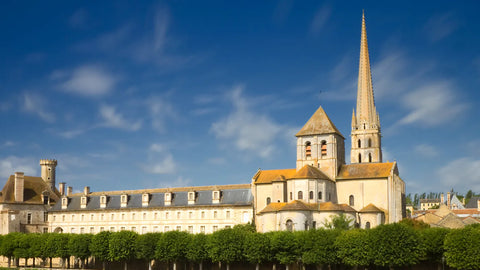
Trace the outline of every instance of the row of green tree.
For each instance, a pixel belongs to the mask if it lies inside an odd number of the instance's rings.
[[[406,222],[392,224],[379,226],[370,230],[356,229],[351,230],[323,229],[293,232],[284,231],[265,233],[258,233],[249,225],[220,230],[212,234],[190,234],[186,232],[174,231],[159,233],[138,234],[130,231],[112,232],[102,232],[94,235],[88,234],[29,234],[13,233],[0,237],[0,255],[16,259],[41,258],[45,260],[50,257],[50,268],[52,258],[61,258],[66,262],[72,255],[83,262],[90,257],[94,257],[98,261],[125,262],[125,267],[130,260],[144,260],[147,266],[155,260],[174,267],[181,262],[189,262],[201,269],[204,262],[222,263],[228,270],[232,263],[247,262],[258,267],[262,264],[282,264],[288,267],[293,264],[314,265],[318,268],[340,264],[367,268],[377,266],[394,268],[422,263],[440,264],[444,261],[451,267],[462,269],[480,269],[480,226],[471,225],[461,229],[429,228],[425,226],[415,226]]]
[[[421,193],[423,194],[413,193],[415,194],[409,193],[406,197],[406,202],[407,204],[419,207],[420,205],[420,199],[441,199],[441,196],[442,192],[431,192],[429,193]],[[476,193],[471,190],[468,190],[466,194],[464,195],[460,193],[456,192],[452,189],[451,188],[450,192],[453,196],[454,193],[461,201],[464,197],[465,199],[465,203],[468,204],[468,203],[472,197],[476,197],[480,196],[480,194]],[[444,199],[447,200],[446,196],[448,195],[444,194]]]

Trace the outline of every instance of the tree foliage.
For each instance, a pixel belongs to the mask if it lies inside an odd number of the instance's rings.
[[[96,259],[100,261],[104,261],[104,262],[109,260],[109,246],[110,238],[112,233],[108,231],[103,231],[93,236],[89,247],[91,252],[91,255],[95,257]]]
[[[186,253],[185,255],[188,260],[193,262],[200,263],[207,260],[208,259],[207,244],[209,235],[206,235],[202,233],[194,235],[193,234],[190,238],[190,242],[187,247]]]
[[[280,263],[286,265],[291,264],[298,261],[299,255],[299,245],[294,233],[286,231],[277,231],[269,234],[271,238],[272,251],[274,255],[274,259]]]
[[[135,258],[135,244],[138,234],[134,232],[130,231],[121,231],[112,233],[109,239],[108,252],[108,259],[111,261],[122,261],[124,262],[129,261]]]
[[[331,215],[330,217],[330,221],[326,221],[324,222],[324,226],[329,229],[333,229],[348,230],[354,227],[354,218],[350,217],[343,213],[340,214],[336,215]]]
[[[176,231],[170,231],[162,234],[158,241],[155,254],[155,258],[161,261],[166,262],[175,262],[184,260],[185,258],[187,247],[189,240],[190,235],[186,232]]]
[[[92,235],[88,234],[72,234],[69,239],[68,246],[69,254],[83,260],[91,256],[90,245],[92,241]]]
[[[161,235],[160,233],[146,233],[148,234],[143,234],[138,236],[136,240],[135,246],[136,254],[136,258],[148,261],[153,260],[155,257],[155,250],[158,242]]]
[[[374,243],[373,248],[373,261],[375,265],[392,267],[412,265],[418,263],[418,262],[422,256],[420,241],[419,236],[413,228],[399,223],[392,223],[394,224],[381,225],[371,230],[371,243]]]
[[[476,226],[468,226],[464,228],[452,230],[446,235],[444,244],[446,261],[449,266],[459,269],[480,269],[480,228]]]
[[[209,258],[214,262],[224,262],[228,264],[235,262],[243,261],[243,245],[245,237],[248,232],[240,227],[240,229],[236,228],[226,228],[213,233],[209,238],[208,245],[207,243]]]
[[[340,233],[340,230],[333,230],[320,229],[316,230],[302,231],[297,233],[298,242],[302,244],[299,246],[300,250],[299,250],[302,262],[306,264],[313,265],[328,265],[335,264],[337,261],[336,251],[334,246],[335,240]]]
[[[335,245],[339,259],[345,264],[351,266],[368,266],[372,264],[373,260],[373,254],[372,245],[373,245],[371,237],[373,230],[354,229],[349,231],[344,231],[340,236],[336,238]]]
[[[272,256],[270,238],[266,234],[258,233],[250,233],[246,235],[244,245],[244,253],[245,259],[249,262],[253,264],[260,264],[270,260]]]
[[[446,228],[442,228],[436,227],[438,228],[429,228],[423,229],[418,231],[419,233],[422,245],[422,250],[424,254],[423,260],[426,260],[430,262],[441,263],[444,251],[444,241],[446,236],[450,230]]]

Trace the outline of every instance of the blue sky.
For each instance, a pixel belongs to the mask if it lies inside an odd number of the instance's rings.
[[[320,104],[346,138],[347,156],[349,161],[351,112],[355,105],[362,9],[365,9],[375,97],[382,127],[384,160],[398,161],[401,176],[407,184],[407,193],[414,192],[455,190],[461,192],[471,189],[480,193],[480,140],[479,136],[480,34],[479,2],[473,1],[401,2],[397,4],[371,1],[334,2],[300,1],[178,1],[161,2],[93,1],[4,1],[0,10],[0,177],[4,179],[15,171],[23,171],[28,175],[40,175],[38,159],[53,158],[58,159],[57,182],[64,181],[78,191],[88,184],[93,191],[195,185],[217,185],[249,182],[258,168],[267,169],[291,168],[295,166],[295,135]]]

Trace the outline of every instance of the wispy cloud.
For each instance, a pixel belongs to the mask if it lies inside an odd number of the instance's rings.
[[[37,168],[32,166],[32,164],[38,164],[31,158],[12,156],[8,156],[0,160],[0,178],[5,179],[16,172],[24,172],[26,175],[33,176],[37,175]]]
[[[146,163],[141,165],[141,169],[145,172],[152,174],[172,174],[176,172],[177,165],[174,159],[172,154],[168,151],[168,147],[162,144],[156,143],[150,145],[149,149],[147,151],[147,159]]]
[[[86,10],[83,8],[76,10],[70,17],[68,21],[69,25],[74,28],[79,28],[81,29],[86,27],[87,25],[88,14]]]
[[[414,150],[416,153],[425,157],[434,157],[439,155],[438,151],[434,146],[427,144],[420,144],[415,146]]]
[[[166,129],[166,121],[172,118],[176,118],[176,113],[173,106],[167,101],[163,98],[159,97],[151,97],[146,102],[150,113],[151,119],[152,128],[158,132],[163,133]]]
[[[48,111],[47,108],[48,104],[44,98],[38,95],[31,93],[26,92],[22,94],[21,101],[21,106],[22,110],[26,112],[37,116],[46,122],[51,123],[55,122],[55,118],[54,114]]]
[[[104,68],[96,65],[86,65],[75,68],[72,72],[58,71],[53,72],[50,77],[55,80],[62,80],[58,86],[63,90],[75,94],[88,97],[98,97],[103,96],[111,92],[117,80],[117,78]]]
[[[274,150],[275,139],[279,134],[281,127],[267,116],[251,111],[248,105],[248,102],[243,95],[244,86],[236,86],[229,92],[229,100],[232,104],[234,110],[226,117],[212,124],[211,130],[218,139],[231,141],[238,150],[248,152],[259,156],[265,158],[271,155]]]
[[[125,119],[123,115],[116,110],[115,107],[107,105],[102,105],[99,112],[100,116],[103,120],[102,126],[122,129],[132,131],[136,131],[140,129],[142,125],[142,121],[140,120],[134,121],[136,120],[129,120]]]
[[[331,13],[331,7],[327,5],[324,5],[317,10],[312,21],[310,28],[310,32],[314,35],[318,35],[325,25],[330,17]]]
[[[399,121],[399,124],[407,124],[418,123],[432,126],[441,124],[455,119],[467,109],[468,105],[459,101],[456,97],[455,91],[453,85],[447,81],[439,81],[435,82],[431,82],[407,94],[403,99],[403,105],[411,111]]]
[[[442,14],[436,15],[430,18],[424,27],[424,31],[426,32],[427,36],[430,40],[434,42],[439,41],[447,37],[455,31],[459,26],[459,24],[453,13]]]
[[[475,190],[480,190],[480,178],[478,175],[478,171],[480,171],[480,160],[467,157],[463,157],[465,158],[456,159],[441,167],[438,172],[438,176],[445,189],[454,188],[457,190],[466,190],[470,189]]]

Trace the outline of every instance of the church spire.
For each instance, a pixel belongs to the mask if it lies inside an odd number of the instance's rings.
[[[371,128],[379,128],[379,121],[377,121],[377,114],[374,101],[373,89],[372,84],[372,80],[369,57],[365,17],[362,13],[362,20],[361,41],[360,50],[359,71],[358,78],[357,101],[357,105],[356,112],[357,110],[356,120],[357,124],[366,125]]]
[[[351,155],[351,163],[382,162],[380,123],[378,115],[375,106],[369,55],[366,28],[365,17],[362,13],[361,43],[360,47],[359,72],[358,77],[357,100],[356,115],[354,110],[352,117],[352,131],[351,136],[352,142]]]

